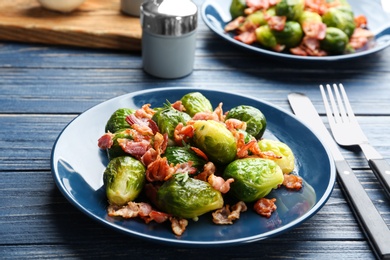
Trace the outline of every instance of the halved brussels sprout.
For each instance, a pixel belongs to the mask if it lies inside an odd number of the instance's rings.
[[[295,166],[295,157],[292,151],[289,146],[284,143],[277,140],[263,139],[258,141],[258,145],[261,151],[270,151],[279,156],[283,156],[281,157],[283,158],[274,160],[279,166],[281,169],[283,173],[287,174],[293,171]]]
[[[318,13],[310,11],[305,10],[302,14],[299,19],[299,23],[300,23],[302,27],[304,23],[307,22],[311,22],[320,23],[322,22],[322,18]]]
[[[105,132],[109,132],[114,133],[120,130],[122,130],[126,128],[130,128],[130,126],[125,120],[127,116],[134,113],[135,111],[134,109],[126,108],[120,108],[115,111],[111,116],[107,122],[105,128]]]
[[[223,178],[226,179],[233,178],[234,182],[231,185],[229,193],[232,193],[236,198],[245,202],[253,202],[267,195],[279,185],[283,183],[284,177],[281,169],[274,161],[260,158],[245,158],[243,159],[239,159],[232,162],[226,167],[223,174]]]
[[[356,26],[354,20],[354,15],[351,9],[344,7],[335,7],[327,10],[327,11],[322,17],[323,22],[329,27],[334,27],[339,29],[343,31],[348,37],[349,38],[351,37],[354,31]]]
[[[156,109],[158,111],[153,115],[152,120],[155,121],[158,126],[161,133],[163,134],[167,133],[170,140],[174,140],[174,132],[175,128],[179,123],[183,123],[185,125],[191,118],[188,114],[177,110],[173,108],[169,105],[167,105],[163,107],[164,108]]]
[[[287,21],[285,24],[284,28],[282,31],[274,30],[272,31],[278,43],[287,47],[285,48],[292,48],[297,46],[301,43],[303,35],[303,31],[301,26],[298,22],[294,21]]]
[[[103,175],[103,179],[106,190],[107,197],[110,204],[120,206],[125,204],[136,199],[139,194],[143,188],[145,183],[145,166],[139,161],[129,156],[124,156],[120,157],[117,157],[110,161],[105,170]]]
[[[247,125],[246,132],[251,135],[257,138],[260,138],[263,134],[266,128],[266,119],[262,112],[258,109],[252,106],[245,105],[241,105],[233,108],[229,110],[226,116],[226,120],[232,118],[240,120],[247,123]]]
[[[191,116],[192,118],[196,113],[201,112],[212,112],[213,110],[212,106],[210,102],[204,95],[199,92],[193,92],[185,95],[181,98],[182,105],[186,108],[185,112]]]
[[[160,187],[157,192],[157,205],[160,209],[177,217],[189,219],[193,219],[207,212],[221,208],[223,206],[224,202],[222,195],[219,191],[216,190],[207,182],[189,177],[187,173],[178,173],[173,176]]]
[[[246,8],[247,7],[246,2],[245,0],[232,0],[229,10],[233,20],[239,16],[243,16],[244,15],[244,11]]]
[[[232,133],[226,128],[224,124],[211,120],[199,120],[195,121],[193,125],[195,130],[194,132],[193,139],[195,146],[202,150],[208,157],[211,161],[217,164],[226,164],[234,160],[236,155],[237,151],[236,141]]]
[[[343,54],[349,42],[348,36],[341,30],[337,28],[332,27],[328,27],[326,30],[326,35],[324,39],[320,41],[320,48],[326,51],[330,54]]]
[[[169,164],[173,164],[176,165],[181,163],[185,163],[190,161],[194,164],[191,165],[199,170],[197,171],[199,172],[203,171],[203,168],[206,163],[206,161],[200,157],[196,155],[196,153],[188,146],[181,147],[175,146],[170,146],[172,147],[167,147],[165,153],[164,152],[164,157],[166,157],[169,163]]]
[[[129,130],[130,129],[124,130],[115,132],[113,139],[113,143],[111,147],[108,150],[107,148],[107,152],[109,160],[111,160],[116,157],[128,155],[122,148],[118,143],[117,139],[128,139],[133,140],[133,136]]]
[[[276,15],[281,16],[286,16],[287,20],[291,20],[298,21],[299,17],[300,17],[304,10],[305,4],[305,0],[282,0],[275,6]]]
[[[264,46],[265,47],[271,49],[275,48],[278,44],[277,40],[272,31],[269,25],[262,25],[255,30],[256,38],[257,42]]]

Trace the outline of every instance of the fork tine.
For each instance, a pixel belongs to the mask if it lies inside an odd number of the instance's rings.
[[[333,116],[336,123],[341,123],[342,121],[337,105],[335,101],[335,99],[333,95],[333,92],[330,85],[328,84],[326,85],[329,97],[329,98],[333,112]]]
[[[323,86],[324,85],[320,85],[320,89],[323,101],[325,108],[326,113],[327,115],[328,121],[330,125],[334,125],[336,123],[333,116],[332,111],[329,104],[325,90]]]
[[[342,121],[347,122],[349,121],[345,108],[345,103],[344,105],[345,99],[343,102],[343,99],[341,97],[340,92],[337,86],[337,84],[333,84],[333,87],[337,101],[338,106],[340,113],[340,115],[342,119]],[[343,96],[344,98],[344,95]]]
[[[344,100],[344,102],[349,118],[350,121],[353,122],[357,121],[354,113],[351,106],[347,95],[345,90],[343,86],[343,84],[339,84],[339,87]]]

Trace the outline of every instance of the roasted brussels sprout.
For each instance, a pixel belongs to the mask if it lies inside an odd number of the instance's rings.
[[[225,179],[233,178],[234,182],[231,185],[230,193],[238,199],[247,202],[253,202],[269,194],[274,188],[283,183],[284,177],[281,169],[274,161],[260,158],[246,158],[242,159],[238,159],[230,163],[224,170],[223,177]]]
[[[212,112],[213,110],[212,106],[210,102],[204,95],[199,92],[193,92],[185,95],[181,98],[182,105],[185,107],[185,112],[191,116],[192,118],[196,113],[201,112]]]
[[[348,37],[349,38],[351,37],[354,31],[356,26],[354,20],[354,15],[351,9],[344,7],[337,7],[339,8],[334,7],[334,8],[327,9],[329,10],[322,16],[322,21],[329,27],[334,27],[339,29],[343,31]]]
[[[275,6],[276,15],[281,16],[286,16],[287,20],[291,20],[298,21],[299,17],[300,17],[304,10],[305,4],[305,0],[282,0]]]
[[[221,208],[223,206],[224,202],[222,195],[219,191],[216,190],[207,182],[189,177],[187,173],[178,173],[173,176],[160,187],[157,192],[157,205],[160,209],[177,217],[189,219],[193,219],[207,212]]]
[[[167,147],[165,152],[164,155],[167,159],[169,163],[169,164],[173,164],[175,165],[191,161],[192,162],[192,166],[198,169],[198,173],[202,171],[203,171],[203,167],[206,163],[206,161],[200,157],[196,155],[196,153],[188,146],[181,147],[175,146],[170,146],[172,147]]]
[[[285,24],[284,29],[281,31],[273,30],[273,33],[276,38],[278,43],[287,47],[285,48],[290,48],[298,46],[301,42],[303,36],[303,32],[301,27],[299,23],[295,21],[287,21]]]
[[[239,16],[243,16],[244,15],[244,11],[246,8],[247,7],[246,2],[245,0],[232,0],[229,10],[233,20]]]
[[[272,31],[269,25],[262,25],[255,30],[256,38],[257,42],[264,46],[266,48],[270,49],[274,49],[278,44],[277,40]]]
[[[252,106],[245,105],[241,105],[233,108],[229,110],[226,116],[226,120],[232,118],[240,120],[247,123],[247,125],[246,132],[251,135],[257,138],[260,138],[263,134],[266,128],[266,119],[262,112],[258,109]]]
[[[183,123],[185,125],[191,118],[188,114],[177,110],[173,108],[169,105],[167,105],[160,109],[155,109],[158,111],[153,115],[152,120],[156,122],[158,126],[161,133],[163,134],[167,133],[170,140],[174,140],[174,132],[175,128],[179,123]]]
[[[346,49],[347,46],[349,41],[348,36],[341,30],[337,28],[332,27],[328,27],[326,30],[326,35],[324,39],[320,41],[320,48],[326,51],[330,54],[343,54]]]
[[[105,128],[105,132],[109,132],[114,133],[120,130],[122,130],[126,128],[130,128],[130,126],[125,120],[127,116],[134,113],[135,111],[134,109],[124,108],[120,108],[115,111],[111,116],[107,122]]]
[[[275,14],[275,8],[273,7],[270,8],[265,11],[265,12],[262,10],[257,11],[251,14],[246,17],[246,20],[251,22],[256,25],[259,26],[267,24],[267,21],[266,16],[274,16]]]
[[[124,130],[115,132],[113,139],[113,143],[111,147],[108,150],[107,148],[107,152],[109,160],[111,160],[116,157],[128,155],[126,152],[124,152],[122,148],[119,144],[117,140],[120,139],[128,139],[133,140],[133,136],[129,130],[130,129],[126,129]]]
[[[234,160],[237,152],[237,148],[235,139],[232,133],[222,124],[218,122],[211,120],[198,120],[193,124],[195,131],[194,130],[193,141],[195,146],[202,150],[208,157],[208,159],[217,164],[226,164]]]
[[[304,23],[307,22],[311,22],[320,23],[322,22],[322,18],[321,17],[318,13],[310,11],[306,11],[306,9],[302,14],[299,19],[299,23],[300,23],[302,27]]]
[[[279,156],[283,156],[281,157],[283,158],[274,160],[279,166],[281,168],[282,172],[286,174],[291,172],[294,170],[295,164],[295,157],[292,151],[289,146],[284,143],[277,140],[263,139],[258,141],[258,144],[261,151],[270,151]]]
[[[107,197],[110,204],[120,206],[134,200],[139,194],[143,188],[145,183],[145,166],[139,161],[129,156],[123,156],[115,158],[109,162],[103,175],[103,179],[106,190]]]

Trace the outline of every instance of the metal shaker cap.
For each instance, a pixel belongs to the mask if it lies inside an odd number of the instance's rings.
[[[151,33],[160,35],[171,36],[180,36],[194,31],[197,27],[197,6],[190,0],[145,0],[141,6],[141,13],[140,18],[142,29]]]

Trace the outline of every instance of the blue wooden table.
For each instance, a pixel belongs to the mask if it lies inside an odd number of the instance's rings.
[[[327,123],[318,85],[329,83],[343,83],[362,128],[374,146],[390,162],[390,49],[358,60],[319,64],[284,62],[247,52],[223,41],[209,30],[200,19],[196,49],[194,71],[188,77],[172,80],[163,80],[151,77],[143,72],[141,53],[88,49],[7,42],[0,42],[0,254],[3,259],[86,258],[168,259],[172,258],[221,259],[257,259],[261,258],[310,259],[375,259],[374,255],[347,202],[337,183],[329,200],[317,214],[297,228],[274,238],[235,247],[211,248],[206,249],[167,246],[141,240],[110,229],[92,220],[69,203],[60,192],[53,181],[50,165],[51,150],[58,135],[69,122],[84,111],[106,100],[134,91],[164,87],[193,87],[229,91],[262,99],[291,112],[286,96],[292,92],[301,92],[310,97],[323,119]],[[359,179],[388,225],[390,227],[390,201],[385,195],[360,151],[342,149],[343,154],[356,172]]]

